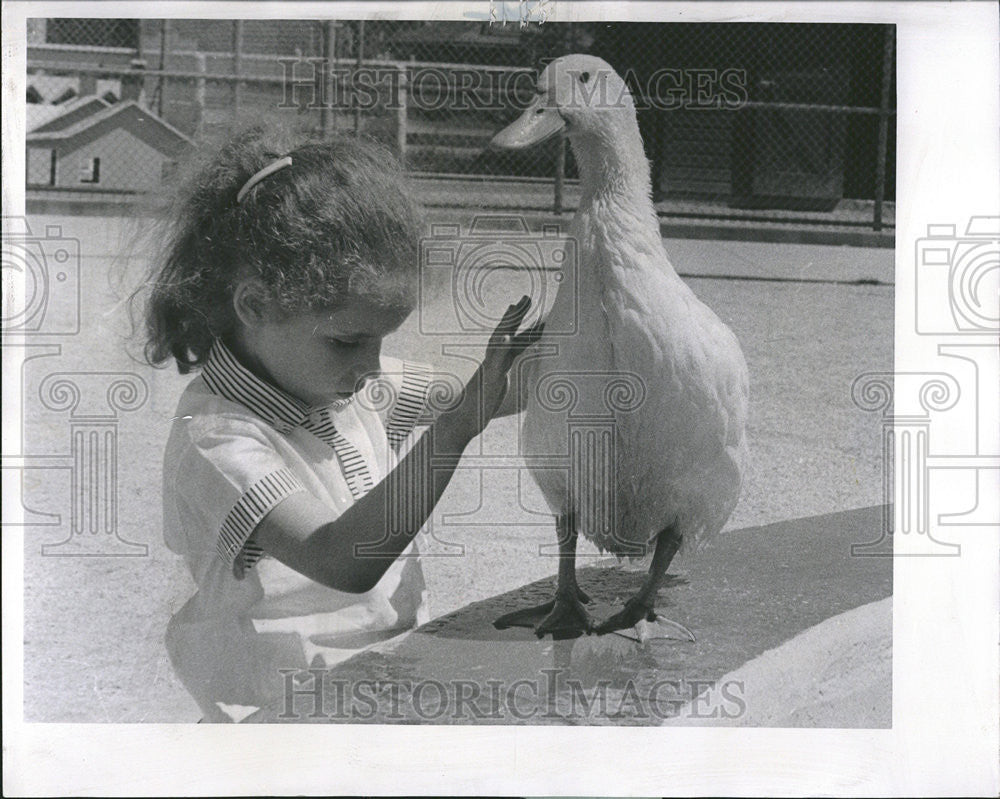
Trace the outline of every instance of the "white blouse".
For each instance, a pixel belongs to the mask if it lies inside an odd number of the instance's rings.
[[[221,342],[217,342],[200,375],[192,381],[181,397],[164,456],[164,537],[169,548],[184,557],[198,590],[170,620],[165,642],[175,671],[209,720],[238,720],[283,695],[288,680],[304,669],[329,667],[374,644],[407,631],[429,619],[426,590],[415,541],[410,544],[370,592],[354,595],[322,586],[263,553],[253,540],[253,531],[266,514],[288,495],[307,490],[338,515],[394,468],[400,448],[413,429],[426,402],[430,373],[426,366],[383,358],[379,388],[325,408],[311,408],[247,371]]]

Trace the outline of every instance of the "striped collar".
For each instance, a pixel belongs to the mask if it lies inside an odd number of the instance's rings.
[[[281,389],[261,379],[240,363],[229,348],[220,340],[216,338],[201,374],[208,388],[215,394],[244,406],[262,418],[279,432],[286,434],[304,423],[314,409]],[[340,409],[351,401],[347,399],[327,406],[332,410]]]

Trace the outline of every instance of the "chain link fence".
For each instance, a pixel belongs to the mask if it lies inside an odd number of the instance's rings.
[[[355,131],[381,140],[397,152],[430,204],[550,209],[574,206],[577,174],[571,150],[558,138],[521,154],[488,150],[489,138],[529,102],[538,70],[550,59],[574,51],[602,56],[626,78],[635,98],[659,211],[666,216],[807,222],[822,225],[892,228],[895,190],[895,58],[892,26],[849,24],[598,23],[492,24],[488,22],[37,19],[28,27],[28,193],[60,193],[74,197],[147,192],[170,180],[187,151],[244,119],[281,115],[314,132]]]

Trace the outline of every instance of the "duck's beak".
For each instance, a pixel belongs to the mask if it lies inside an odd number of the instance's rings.
[[[515,150],[529,147],[540,143],[555,135],[565,127],[565,121],[556,109],[545,106],[543,97],[537,96],[519,118],[496,134],[491,141],[490,147]]]

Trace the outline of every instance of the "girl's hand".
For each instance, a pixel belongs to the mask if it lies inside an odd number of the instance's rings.
[[[520,333],[516,332],[531,306],[530,296],[525,295],[519,302],[509,307],[488,342],[483,362],[465,387],[463,399],[455,411],[467,417],[466,421],[475,425],[475,434],[480,433],[500,408],[509,387],[509,372],[517,356],[541,338],[545,323],[540,321]]]

